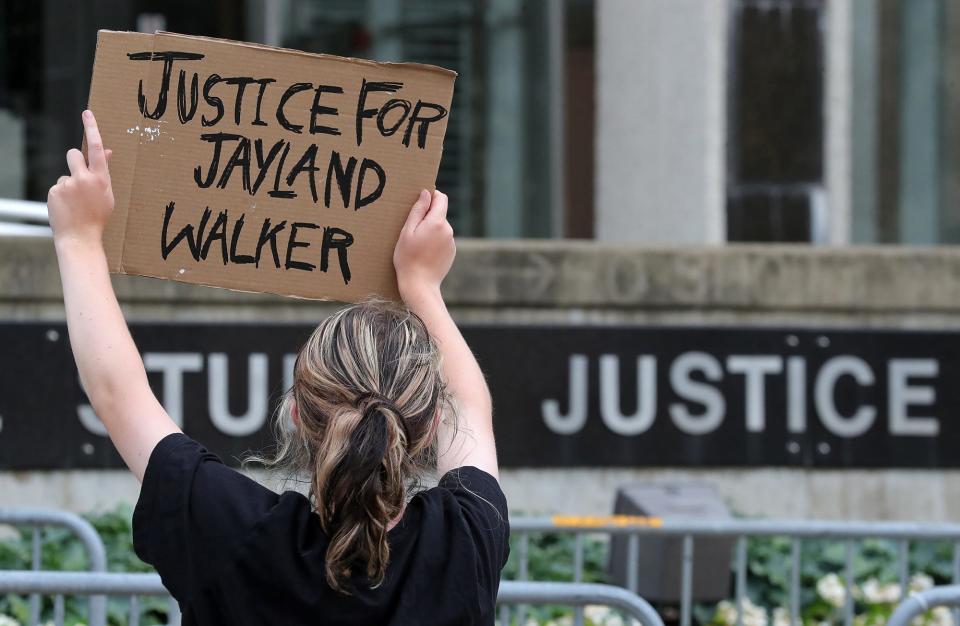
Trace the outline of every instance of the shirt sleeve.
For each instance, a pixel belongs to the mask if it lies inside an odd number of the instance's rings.
[[[501,572],[509,556],[509,529],[508,508],[506,498],[497,480],[491,475],[473,466],[464,466],[447,472],[440,480],[439,487],[450,491],[458,503],[471,535],[477,552],[478,579],[484,588],[495,596],[498,590]]]
[[[152,451],[144,476],[139,498],[133,513],[133,538],[134,550],[140,559],[156,568],[165,586],[177,600],[184,602],[229,559],[239,544],[276,503],[278,498],[276,494],[240,473],[224,465],[220,459],[194,440],[181,433],[174,433],[163,438]]]

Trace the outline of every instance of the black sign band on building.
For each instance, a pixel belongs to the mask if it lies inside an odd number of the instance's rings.
[[[464,332],[487,376],[493,397],[499,458],[504,467],[645,466],[649,467],[766,466],[823,467],[959,467],[960,412],[960,334],[938,332],[770,329],[717,327],[525,326],[465,326]],[[270,420],[279,395],[289,387],[294,355],[313,327],[299,324],[134,324],[130,325],[155,392],[173,419],[190,435],[230,462],[271,445]],[[122,467],[122,463],[81,389],[63,324],[1,323],[0,332],[0,470]]]

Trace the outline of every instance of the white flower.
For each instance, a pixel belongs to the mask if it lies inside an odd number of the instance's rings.
[[[929,623],[932,626],[953,626],[954,622],[951,608],[943,606],[939,607],[935,607],[931,612],[931,619]]]
[[[895,583],[880,584],[876,578],[871,578],[864,583],[861,589],[863,598],[867,603],[874,604],[890,604],[897,603],[901,597],[901,588],[899,584]]]
[[[726,626],[734,626],[736,623],[736,619],[737,613],[734,604],[726,600],[725,600],[718,603],[715,610],[714,619],[717,622]]]
[[[744,598],[743,603],[743,626],[768,626],[768,617],[765,609],[753,604],[748,598]]]
[[[0,626],[21,626],[19,622],[13,618],[7,615],[0,614]]]
[[[777,607],[773,609],[772,616],[772,626],[791,626],[791,617],[788,609],[781,607]]]
[[[830,573],[818,580],[816,587],[819,596],[833,606],[839,608],[843,606],[846,600],[846,591],[843,582],[836,573]]]
[[[928,575],[924,573],[919,573],[912,576],[908,584],[908,588],[910,592],[920,592],[932,588],[934,585],[934,580]]]
[[[628,622],[617,613],[608,607],[600,605],[586,605],[583,610],[584,617],[592,623],[601,626],[628,626]]]
[[[768,617],[765,609],[756,605],[748,598],[743,598],[743,626],[768,626]],[[726,626],[734,626],[737,621],[737,613],[736,604],[727,600],[719,602],[715,610],[714,620]]]

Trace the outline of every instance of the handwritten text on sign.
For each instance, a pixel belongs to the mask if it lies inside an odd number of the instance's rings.
[[[378,64],[174,35],[139,36],[123,43],[126,71],[110,83],[95,74],[91,103],[120,88],[119,116],[98,114],[115,134],[134,136],[136,143],[120,141],[114,160],[123,160],[124,152],[137,164],[129,176],[120,172],[120,183],[129,180],[129,190],[118,270],[249,290],[358,299],[371,294],[392,295],[390,253],[409,206],[422,188],[431,186],[436,174],[452,89],[452,73],[420,66]],[[317,279],[290,277],[290,273],[335,273],[339,288],[330,280],[323,285],[327,293],[317,293]],[[352,280],[363,273],[363,285],[350,292]],[[274,271],[268,285],[256,270]],[[125,111],[133,109],[137,123],[130,127]]]

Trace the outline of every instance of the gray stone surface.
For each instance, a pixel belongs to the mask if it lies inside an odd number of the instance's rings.
[[[960,249],[887,247],[815,248],[799,246],[647,247],[568,241],[499,241],[461,240],[455,266],[444,290],[458,320],[473,322],[543,324],[769,325],[960,329]],[[745,514],[784,517],[955,520],[960,513],[960,471],[748,469],[506,469],[502,475],[503,485],[516,510],[528,512],[609,513],[616,485],[633,480],[654,481],[703,480],[713,483],[733,509]],[[144,278],[117,276],[114,282],[128,318],[144,320],[315,320],[338,305],[235,292]],[[63,319],[57,262],[49,240],[0,239],[0,320]],[[0,506],[30,504],[84,510],[136,499],[137,483],[127,472],[111,471],[0,472]]]
[[[729,311],[749,313],[839,313],[852,316],[871,313],[960,314],[960,249],[944,247],[826,247],[755,245],[649,247],[566,240],[460,240],[456,265],[444,286],[447,301],[454,307],[475,308],[529,307],[563,309]],[[59,302],[61,295],[55,256],[50,240],[0,239],[0,304],[6,312],[17,306]],[[146,278],[117,276],[114,283],[121,302],[132,304],[257,306],[272,310],[301,307],[328,308],[327,304],[209,288]]]

